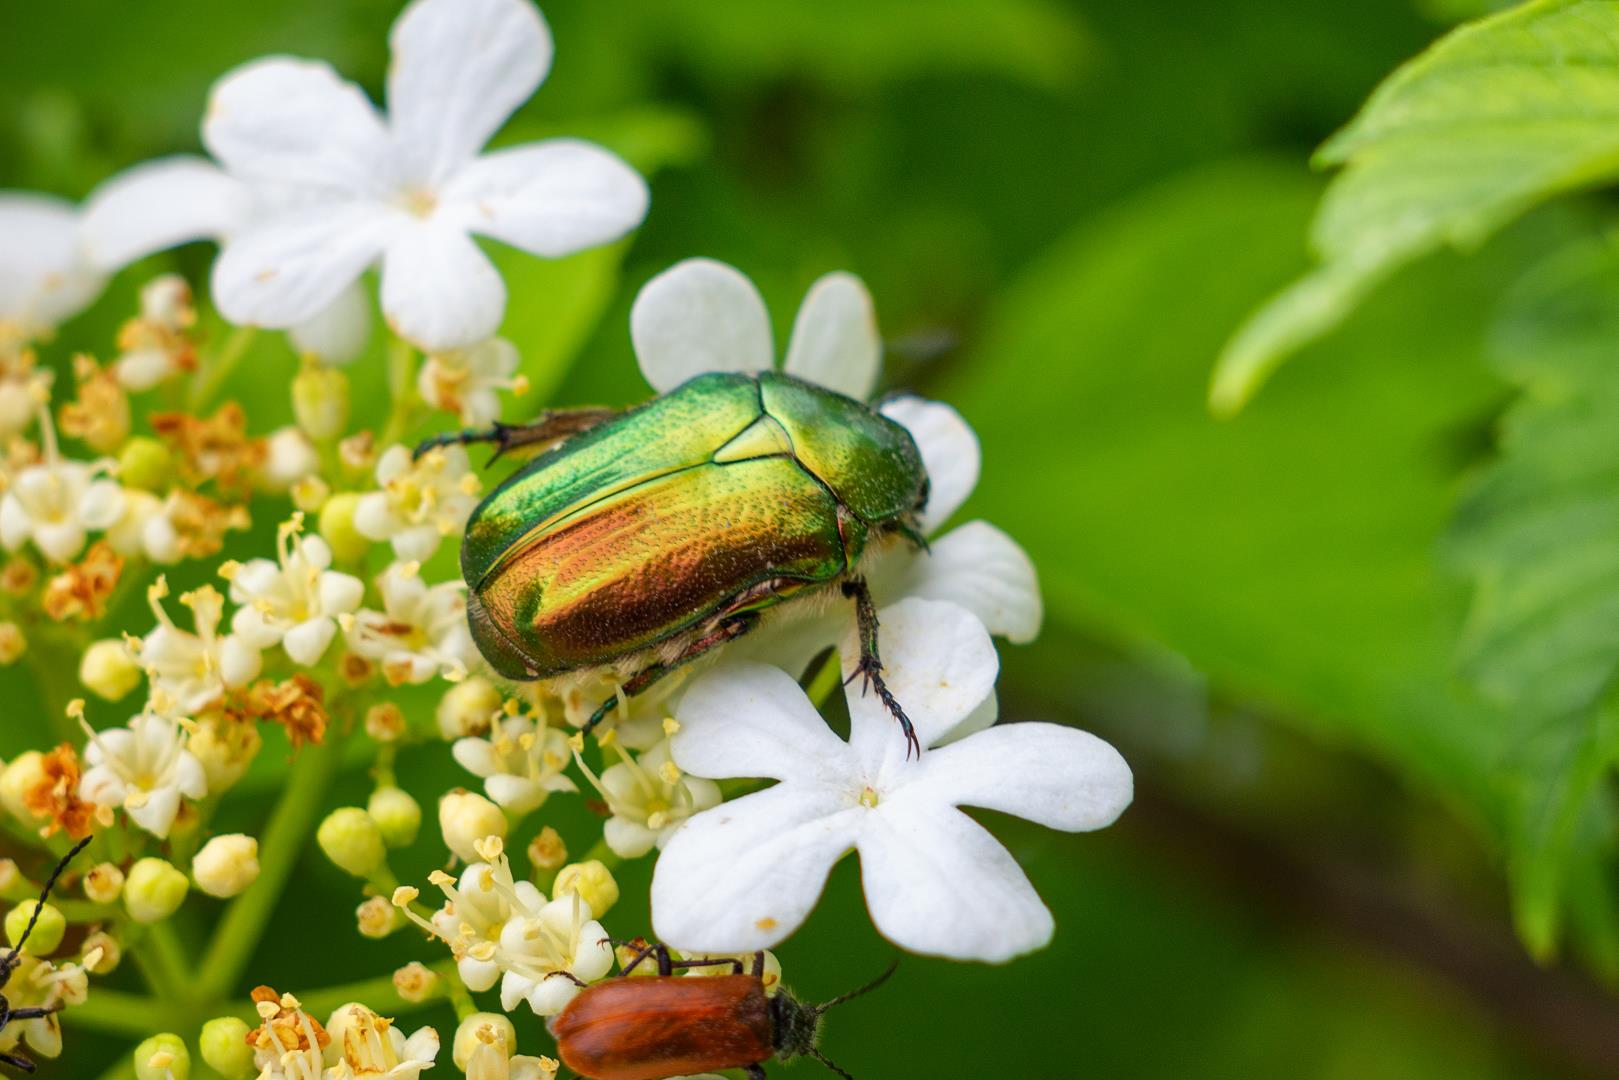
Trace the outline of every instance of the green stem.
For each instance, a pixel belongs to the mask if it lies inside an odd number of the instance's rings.
[[[165,920],[150,924],[142,946],[149,945],[151,953],[182,995],[186,994],[195,981],[185,949],[181,943],[172,922]]]
[[[244,326],[235,329],[213,360],[198,376],[193,383],[189,401],[190,410],[194,412],[202,409],[211,402],[223,384],[238,365],[257,334],[257,327]]]
[[[211,1000],[226,996],[239,981],[316,823],[322,793],[332,777],[339,755],[333,745],[308,746],[293,767],[288,781],[262,835],[260,876],[253,886],[232,902],[220,922],[201,966],[197,1000]]]
[[[384,449],[400,441],[408,431],[417,402],[415,384],[416,354],[413,346],[397,337],[391,344],[388,356],[388,378],[392,407],[378,442],[379,449]]]
[[[174,1022],[172,1010],[156,999],[107,989],[97,985],[85,1001],[64,1011],[62,1017],[68,1025],[144,1038],[163,1030]]]
[[[320,989],[299,995],[303,1010],[312,1016],[325,1017],[344,1004],[358,1000],[384,1015],[395,1015],[430,1008],[452,992],[451,987],[461,987],[453,961],[446,960],[429,966],[440,978],[440,992],[422,1001],[408,1001],[400,996],[390,975]]]
[[[127,946],[128,954],[138,968],[143,979],[155,997],[164,1001],[177,1001],[181,993],[181,985],[176,974],[171,973],[156,950],[141,948],[138,943],[132,942]]]

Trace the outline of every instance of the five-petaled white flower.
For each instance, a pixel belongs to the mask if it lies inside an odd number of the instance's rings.
[[[0,275],[0,354],[31,340],[47,337],[60,324],[89,305],[100,294],[105,279],[83,258],[79,211],[63,199],[29,192],[0,191]]]
[[[30,541],[52,562],[68,562],[84,548],[88,531],[108,529],[117,522],[124,508],[124,492],[118,483],[104,476],[107,464],[78,462],[62,458],[57,445],[55,430],[42,401],[36,401],[43,440],[43,460],[20,470],[10,481],[0,499],[0,546],[11,552]],[[49,394],[43,386],[33,386],[31,392]]]
[[[396,443],[379,457],[374,474],[381,489],[363,494],[356,505],[354,526],[367,539],[390,542],[399,559],[423,561],[433,554],[444,537],[462,535],[468,518],[478,503],[481,487],[464,448],[457,446],[434,448],[414,459],[410,450]]]
[[[262,664],[260,652],[235,634],[219,635],[218,629],[223,617],[224,597],[210,585],[180,595],[180,603],[191,610],[195,632],[186,632],[175,625],[160,602],[169,594],[166,579],[160,576],[147,592],[149,604],[159,624],[143,638],[129,640],[137,661],[144,668],[152,685],[156,710],[194,716],[222,700],[227,690],[243,687],[259,674]]]
[[[541,83],[552,58],[552,42],[546,25],[528,0],[414,0],[393,25],[385,118],[357,87],[323,63],[278,56],[253,61],[227,74],[214,87],[203,129],[204,143],[228,176],[248,186],[259,205],[244,226],[228,234],[213,270],[213,294],[223,313],[235,323],[289,327],[315,316],[372,265],[382,263],[382,308],[396,332],[429,350],[471,346],[495,334],[507,299],[501,277],[471,236],[480,234],[541,256],[557,257],[618,239],[642,221],[648,202],[642,177],[617,157],[592,143],[556,138],[479,155],[479,150]]]
[[[1109,825],[1131,801],[1132,781],[1128,766],[1111,746],[1088,733],[1048,723],[1017,723],[990,728],[912,759],[891,715],[855,681],[847,690],[852,736],[846,744],[832,732],[790,675],[769,666],[737,662],[696,680],[676,710],[682,729],[674,738],[674,759],[689,771],[717,778],[770,777],[780,783],[695,816],[670,840],[657,865],[652,890],[653,926],[662,940],[687,951],[738,952],[773,946],[798,928],[816,902],[831,866],[851,849],[859,851],[867,903],[879,931],[912,952],[1002,962],[1048,943],[1053,918],[1008,851],[957,807],[972,806],[1004,812],[1073,832]],[[911,598],[881,612],[885,628],[898,630],[888,641],[888,686],[907,709],[924,747],[932,747],[989,699],[999,667],[992,641],[976,618],[952,603]],[[844,649],[846,675],[853,674],[857,650]]]
[[[508,1030],[503,1030],[492,1023],[485,1023],[475,1029],[472,1035],[472,1047],[465,1060],[465,1074],[468,1080],[555,1080],[558,1065],[554,1060],[516,1054],[514,1042],[508,1038]]]
[[[385,608],[381,612],[365,609],[343,619],[349,645],[357,654],[379,662],[386,680],[392,685],[420,684],[440,674],[455,680],[465,676],[476,651],[466,624],[465,599],[462,583],[455,581],[429,586],[421,579],[418,563],[392,563],[376,580]]]
[[[493,988],[502,973],[495,956],[502,931],[515,912],[540,910],[547,900],[532,882],[514,880],[508,860],[498,855],[493,862],[469,863],[458,881],[438,871],[430,879],[445,894],[446,902],[423,927],[449,944],[456,961],[459,975],[468,988],[479,993]],[[406,913],[419,922],[419,917],[405,908]]]
[[[124,809],[136,824],[161,840],[167,837],[179,810],[182,798],[199,799],[207,794],[206,772],[187,747],[188,735],[177,719],[147,712],[132,718],[127,727],[97,732],[85,725],[88,741],[85,753],[86,768],[80,783],[79,798],[101,806]]]
[[[500,718],[486,738],[471,736],[459,739],[453,744],[452,755],[465,769],[484,780],[484,788],[490,799],[513,815],[524,815],[538,809],[552,792],[574,792],[578,787],[563,773],[572,758],[567,736],[560,730],[550,727],[544,720],[518,712],[509,712]]]
[[[520,359],[517,349],[506,339],[494,338],[466,349],[450,350],[430,355],[418,374],[418,392],[429,405],[456,414],[463,425],[470,427],[485,427],[499,418],[501,409],[499,391],[525,392],[527,380],[516,374]]]
[[[356,610],[364,596],[364,584],[352,575],[330,569],[333,554],[320,536],[302,536],[303,516],[297,512],[277,529],[277,560],[257,558],[240,565],[227,564],[221,571],[229,577],[231,600],[240,606],[232,618],[232,630],[251,647],[262,650],[281,644],[295,663],[310,667],[318,662],[338,630],[337,619]]]
[[[722,795],[717,785],[708,779],[683,772],[671,759],[670,740],[666,737],[636,759],[613,740],[611,744],[622,760],[604,769],[599,779],[579,757],[580,769],[606,802],[610,815],[602,830],[605,843],[620,858],[638,858],[656,847],[663,848],[689,818],[720,803]],[[676,730],[679,726],[670,722],[665,730]]]
[[[0,1030],[0,1054],[9,1053],[25,1041],[34,1054],[47,1058],[58,1058],[62,1052],[61,1011],[67,1007],[83,1004],[87,999],[89,985],[84,963],[71,963],[60,966],[48,960],[21,954],[7,984],[6,991],[13,1014],[12,1021]],[[45,1010],[44,1014],[23,1019],[16,1018],[15,1010]]]
[[[407,1039],[394,1025],[392,1020],[380,1016],[370,1008],[360,1003],[350,1003],[339,1008],[330,1018],[327,1028],[340,1055],[338,1061],[326,1073],[328,1080],[417,1080],[423,1071],[433,1067],[440,1048],[440,1037],[434,1028],[424,1026]]]
[[[650,280],[637,297],[632,312],[632,336],[642,372],[653,387],[664,392],[701,373],[711,371],[757,372],[774,369],[775,357],[768,312],[753,282],[736,269],[710,259],[689,259]],[[929,554],[895,543],[862,564],[879,606],[910,596],[952,601],[972,611],[991,633],[1021,644],[1037,636],[1042,619],[1042,605],[1032,560],[1008,535],[986,522],[972,521],[932,541]],[[865,402],[878,381],[882,347],[870,295],[859,278],[838,271],[824,276],[812,286],[799,309],[783,367],[785,373]],[[911,432],[929,476],[929,494],[919,525],[932,534],[962,505],[977,483],[981,453],[975,434],[957,412],[946,405],[906,395],[883,402],[878,410]],[[843,636],[851,617],[847,606],[837,605],[808,618],[773,620],[768,629],[730,648],[731,656],[767,659],[795,672]]]

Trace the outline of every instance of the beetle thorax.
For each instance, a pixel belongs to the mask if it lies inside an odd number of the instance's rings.
[[[782,988],[769,1000],[773,1032],[773,1043],[778,1059],[785,1061],[808,1053],[818,1044],[822,1020],[821,1010],[797,1000],[787,989]]]

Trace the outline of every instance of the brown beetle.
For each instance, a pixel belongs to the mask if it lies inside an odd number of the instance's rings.
[[[893,974],[897,962],[870,984],[818,1006],[800,1002],[784,988],[767,997],[763,980],[764,953],[756,953],[749,974],[739,959],[674,961],[665,946],[644,946],[618,978],[589,986],[548,1024],[563,1062],[583,1077],[593,1080],[652,1080],[730,1068],[744,1068],[752,1080],[764,1078],[764,1061],[810,1055],[847,1080],[851,1075],[824,1057],[816,1047],[824,1013],[834,1006],[876,988]],[[672,977],[676,967],[734,965],[733,974],[699,979]],[[657,961],[659,977],[625,978],[649,955]]]

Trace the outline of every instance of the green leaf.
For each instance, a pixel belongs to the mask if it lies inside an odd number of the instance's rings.
[[[1211,406],[1225,415],[1239,410],[1278,366],[1304,344],[1337,325],[1378,283],[1401,265],[1444,246],[1470,250],[1515,217],[1554,195],[1608,181],[1619,172],[1619,0],[1540,0],[1459,29],[1395,73],[1377,90],[1358,117],[1321,150],[1319,162],[1345,167],[1326,193],[1313,226],[1312,244],[1322,266],[1279,293],[1249,317],[1220,355],[1211,390]]]

